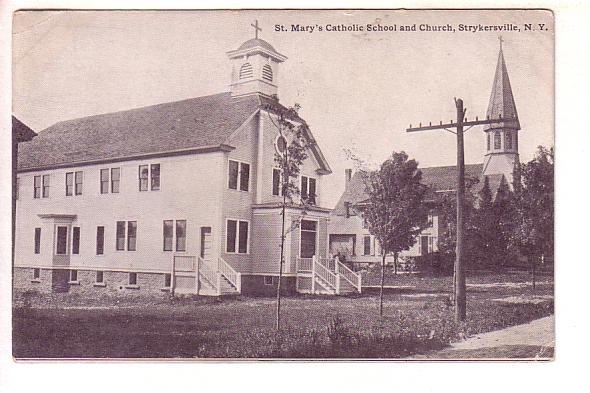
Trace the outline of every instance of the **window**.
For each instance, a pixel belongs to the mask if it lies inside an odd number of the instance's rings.
[[[67,236],[68,228],[65,226],[58,226],[57,229],[57,235],[56,254],[61,255],[65,255],[67,252]]]
[[[70,270],[70,277],[69,281],[72,282],[77,282],[78,280],[78,271],[76,270]]]
[[[164,288],[170,288],[171,286],[171,274],[165,274],[164,277]]]
[[[101,169],[100,172],[100,190],[101,194],[105,194],[109,192],[109,169]]]
[[[505,148],[508,149],[512,149],[512,135],[510,131],[506,130],[505,133]]]
[[[128,282],[129,285],[137,285],[137,273],[129,273]]]
[[[363,255],[371,255],[371,237],[369,236],[364,236],[363,239]]]
[[[130,221],[128,222],[127,235],[127,250],[130,251],[136,251],[136,247],[137,227],[137,222],[135,221]]]
[[[176,251],[186,251],[186,220],[177,220],[176,223]]]
[[[72,196],[73,194],[73,178],[74,174],[73,172],[70,172],[66,173],[66,196]]]
[[[139,168],[139,191],[147,191],[148,189],[149,168],[147,165],[140,165]]]
[[[264,276],[264,285],[273,285],[273,277],[271,276]]]
[[[275,148],[278,153],[282,156],[285,151],[287,148],[287,142],[286,138],[282,135],[278,135],[275,142]]]
[[[316,201],[316,179],[305,176],[301,176],[301,199],[307,203],[315,205]]]
[[[491,147],[491,134],[489,133],[487,133],[487,150],[489,151]]]
[[[273,72],[271,66],[267,64],[266,66],[265,64],[262,70],[262,77],[263,79],[268,81],[271,82],[273,81]]]
[[[501,135],[500,131],[496,131],[494,135],[494,149],[501,149]]]
[[[226,253],[239,253],[244,254],[248,253],[249,231],[249,222],[240,220],[232,220],[227,220],[226,241]]]
[[[272,195],[278,196],[282,194],[281,189],[281,174],[280,169],[273,169],[272,188]]]
[[[250,165],[245,163],[240,163],[240,190],[243,191],[248,191],[249,189],[249,181]]]
[[[34,280],[38,280],[40,277],[40,269],[38,268],[34,268],[33,271],[33,278]]]
[[[148,191],[148,179],[149,181],[149,186],[152,191],[160,190],[160,164],[153,164],[149,165],[139,165],[139,191]]]
[[[41,228],[35,228],[34,245],[34,253],[36,254],[40,254],[40,250],[41,232]]]
[[[244,63],[241,67],[239,73],[239,79],[244,79],[249,78],[253,76],[253,68],[251,64],[249,63]]]
[[[83,173],[82,171],[78,171],[76,172],[75,173],[75,195],[82,195],[83,177]]]
[[[160,164],[152,164],[151,167],[151,189],[152,191],[156,190],[160,190]]]
[[[97,226],[96,245],[96,254],[99,255],[103,255],[104,253],[104,226]]]
[[[41,196],[41,176],[34,176],[34,198],[40,198]]]
[[[229,160],[228,179],[228,187],[231,189],[237,190],[239,184],[239,191],[249,191],[249,183],[250,165],[247,163],[240,162],[232,160]]]
[[[116,227],[116,250],[124,250],[125,248],[125,221],[118,221]]]
[[[100,284],[104,283],[104,272],[102,271],[97,271],[96,274],[96,278],[95,282]]]
[[[120,168],[111,168],[111,192],[114,193],[119,193],[120,177]]]
[[[73,227],[72,238],[72,254],[76,254],[75,255],[79,254],[80,246],[80,227]]]
[[[313,257],[316,253],[316,243],[317,221],[303,220],[301,222],[301,241],[300,248],[301,246],[300,255],[301,258],[309,258]]]
[[[164,220],[163,223],[163,250],[166,251],[172,251],[173,243],[173,220]]]
[[[49,197],[50,177],[49,175],[43,175],[42,180],[42,194],[43,198],[47,198]]]

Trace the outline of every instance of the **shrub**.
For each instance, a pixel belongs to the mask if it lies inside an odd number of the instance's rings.
[[[435,252],[425,255],[414,257],[415,264],[417,271],[418,271],[424,274],[445,275],[453,275],[454,259],[454,254]]]

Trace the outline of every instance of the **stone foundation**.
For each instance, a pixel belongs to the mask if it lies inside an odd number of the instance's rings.
[[[129,284],[129,272],[103,271],[103,283],[96,283],[97,272],[88,270],[77,270],[77,281],[69,281],[70,275],[70,270],[64,269],[40,269],[39,279],[33,279],[34,268],[14,268],[14,289],[25,290],[36,290],[43,293],[54,292],[68,292],[94,296],[98,294],[114,294],[158,296],[165,296],[170,292],[165,287],[165,273],[137,273],[137,282],[134,286]]]
[[[276,290],[278,282],[278,276],[247,275],[242,275],[241,293],[245,295],[266,296],[276,296]],[[296,277],[283,277],[281,285],[281,293],[284,295],[292,295],[296,294]],[[270,285],[265,284],[265,277],[272,279],[272,284]]]

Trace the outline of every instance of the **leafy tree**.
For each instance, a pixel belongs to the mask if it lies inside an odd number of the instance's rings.
[[[280,331],[281,301],[281,289],[285,250],[285,242],[287,234],[299,227],[301,221],[297,220],[291,222],[288,229],[286,225],[286,207],[297,204],[305,213],[307,206],[315,196],[306,200],[300,200],[301,193],[297,181],[302,164],[308,157],[308,149],[316,142],[311,139],[308,127],[304,120],[297,115],[300,107],[297,103],[292,107],[286,108],[276,102],[265,107],[270,121],[279,133],[278,150],[275,154],[274,160],[280,171],[280,192],[282,196],[281,211],[282,221],[280,245],[279,277],[277,285],[276,299],[276,330]]]
[[[519,183],[515,189],[515,224],[510,241],[521,253],[527,257],[531,265],[533,276],[533,288],[535,284],[535,270],[537,262],[548,256],[552,258],[554,250],[554,151],[552,147],[548,149],[545,147],[539,146],[534,159],[527,163],[521,165],[518,173]]]
[[[428,208],[423,202],[429,187],[421,183],[422,174],[415,160],[408,160],[408,155],[403,152],[393,152],[390,158],[380,165],[380,169],[367,174],[365,182],[368,199],[368,203],[364,210],[364,215],[370,232],[375,236],[382,248],[382,258],[379,313],[383,316],[383,293],[385,260],[387,254],[394,253],[394,266],[396,266],[399,252],[407,250],[415,244],[417,237],[423,229],[428,226]]]

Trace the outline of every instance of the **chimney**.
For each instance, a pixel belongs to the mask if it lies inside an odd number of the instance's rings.
[[[345,187],[349,183],[352,177],[352,169],[345,169]]]

